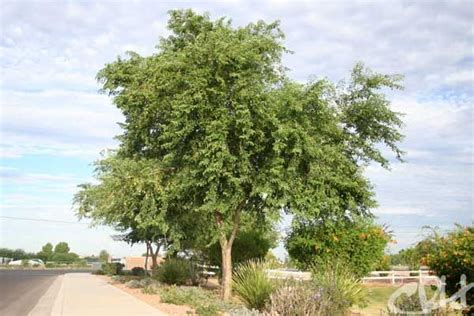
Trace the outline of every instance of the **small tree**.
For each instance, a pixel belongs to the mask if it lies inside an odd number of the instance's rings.
[[[53,251],[53,245],[49,242],[43,246],[41,251],[37,253],[37,256],[42,260],[45,262],[51,260],[52,257],[54,252]]]
[[[105,250],[101,250],[99,254],[99,261],[103,263],[105,263],[109,262],[110,254]]]
[[[158,253],[167,240],[178,240],[178,223],[174,222],[175,214],[166,212],[162,205],[162,197],[163,190],[161,182],[161,170],[157,161],[150,159],[128,159],[114,154],[96,162],[96,177],[99,184],[80,184],[80,190],[75,196],[74,202],[77,207],[77,216],[92,218],[95,224],[110,225],[123,233],[113,238],[133,244],[144,242],[152,259],[152,267],[156,266]]]

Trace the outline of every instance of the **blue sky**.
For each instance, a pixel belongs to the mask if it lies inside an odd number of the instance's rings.
[[[305,2],[261,1],[257,4],[240,1],[207,2],[109,1],[1,1],[1,20],[0,65],[1,69],[0,154],[0,247],[22,248],[37,252],[45,242],[68,241],[72,250],[84,255],[97,253],[104,248],[116,256],[144,253],[143,247],[133,247],[111,240],[113,231],[106,227],[91,228],[85,223],[78,223],[70,204],[77,184],[91,180],[92,172],[91,162],[98,158],[101,150],[117,146],[113,138],[120,131],[116,123],[122,120],[121,114],[111,105],[110,99],[97,93],[99,87],[95,80],[96,73],[104,65],[129,49],[145,55],[152,53],[160,36],[166,36],[167,10],[175,8],[192,8],[199,12],[208,11],[213,18],[229,16],[235,25],[243,25],[261,19],[268,21],[279,19],[286,36],[286,46],[295,53],[284,56],[284,64],[290,68],[289,75],[300,82],[326,77],[336,81],[346,78],[354,62],[362,61],[378,72],[405,74],[405,90],[390,95],[394,109],[404,113],[406,139],[401,146],[407,153],[407,163],[393,162],[391,172],[376,166],[369,166],[365,172],[374,184],[380,206],[374,210],[380,223],[388,224],[398,242],[390,247],[392,251],[411,245],[421,237],[421,226],[433,224],[445,230],[451,228],[454,223],[471,224],[473,220],[473,159],[474,9],[472,1],[309,1]],[[63,221],[59,223],[10,219],[4,217],[16,217]],[[282,257],[283,251],[280,247],[276,252]]]

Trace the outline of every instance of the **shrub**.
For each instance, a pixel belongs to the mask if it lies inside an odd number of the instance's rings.
[[[359,279],[355,276],[350,268],[342,262],[338,262],[336,259],[331,262],[327,262],[319,267],[315,266],[312,267],[312,274],[313,282],[316,287],[321,289],[322,300],[326,302],[327,313],[323,313],[323,315],[342,315],[348,311],[351,306],[356,305],[362,307],[366,305],[366,299],[367,295],[366,290]]]
[[[366,275],[376,267],[383,258],[385,249],[387,244],[391,239],[390,235],[383,226],[378,225],[371,219],[356,219],[352,221],[347,220],[329,220],[323,221],[319,220],[309,221],[295,217],[292,223],[292,228],[291,232],[286,239],[285,246],[290,256],[295,262],[299,269],[305,270],[309,268],[314,264],[323,264],[333,258],[339,258],[344,260],[346,265],[348,265],[358,277],[362,277]]]
[[[262,310],[269,299],[271,294],[275,289],[275,284],[270,279],[265,271],[266,267],[264,261],[258,260],[250,260],[240,264],[236,267],[233,278],[233,288],[235,292],[248,308],[253,309]]]
[[[391,257],[388,255],[384,255],[384,256],[380,258],[379,262],[377,263],[373,269],[379,271],[384,271],[391,270],[391,264],[390,266],[391,261]]]
[[[144,278],[140,280],[140,282],[143,288],[144,287],[151,285],[158,285],[159,283],[155,280],[151,278]]]
[[[419,272],[411,272],[410,271],[409,276],[419,276]]]
[[[125,283],[125,285],[129,288],[141,288],[143,287],[141,282],[138,280],[131,280]]]
[[[102,264],[101,269],[105,275],[118,275],[122,274],[123,269],[124,265],[120,263],[104,263],[105,264]]]
[[[144,276],[145,274],[145,269],[141,267],[135,267],[131,269],[131,274],[135,276]]]
[[[399,310],[399,312],[392,310],[388,309],[388,314],[391,316],[399,316],[412,315],[416,314],[426,316],[441,316],[454,315],[447,309],[435,309],[428,311],[424,311],[418,294],[410,296],[406,294],[402,294],[394,303],[395,307]]]
[[[181,285],[185,284],[191,278],[190,273],[190,263],[183,259],[168,259],[156,269],[154,273],[154,277],[161,282],[172,285]]]
[[[423,262],[431,268],[439,277],[446,276],[446,293],[451,296],[460,289],[460,280],[464,274],[466,278],[466,285],[474,281],[474,226],[457,226],[458,227],[444,236],[440,236],[435,231],[429,240],[431,245],[423,258]],[[474,313],[474,290],[471,290],[466,293],[467,304],[471,306],[470,312]]]
[[[199,315],[218,315],[222,309],[219,305],[215,297],[209,292],[200,288],[192,287],[180,287],[173,286],[169,287],[160,288],[159,292],[161,301],[165,303],[180,305],[187,305],[195,309],[196,313]]]
[[[149,285],[145,285],[142,289],[142,293],[147,294],[157,294],[158,292],[158,286],[155,284],[147,284]]]
[[[48,268],[54,268],[58,266],[56,263],[51,262],[47,262],[46,264],[45,262],[45,267]]]
[[[300,283],[289,284],[281,287],[272,294],[271,294],[269,303],[267,307],[267,310],[270,315],[292,315],[297,316],[316,315],[320,315],[323,309],[324,305],[321,300],[322,299],[320,290],[310,285],[299,282]]]

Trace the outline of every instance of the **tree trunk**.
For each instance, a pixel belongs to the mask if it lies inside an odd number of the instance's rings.
[[[240,225],[240,216],[241,210],[245,203],[243,201],[235,211],[233,217],[232,230],[228,239],[225,231],[222,231],[219,239],[221,248],[222,259],[221,268],[222,276],[221,293],[221,297],[224,301],[228,301],[231,297],[232,291],[232,256],[231,256],[233,241],[234,241]],[[217,225],[220,229],[223,225],[222,214],[217,211],[215,215],[216,219]]]
[[[153,250],[151,246],[150,246],[152,261],[152,271],[158,265],[157,260],[158,255],[161,245],[161,244],[157,242],[156,245],[156,249],[154,252]]]
[[[221,268],[222,272],[222,285],[221,283],[222,289],[221,296],[224,301],[228,301],[230,299],[232,290],[232,264],[231,255],[232,245],[226,240],[223,244],[221,241],[222,264]]]
[[[148,276],[148,261],[150,252],[150,248],[149,243],[148,241],[145,241],[146,245],[146,250],[147,248],[145,262],[145,267],[144,267],[146,275]]]

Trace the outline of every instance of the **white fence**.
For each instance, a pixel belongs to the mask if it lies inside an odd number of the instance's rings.
[[[415,271],[373,271],[368,274],[370,275],[361,279],[365,283],[378,283],[401,284],[411,282],[417,282],[421,284],[438,284],[442,281],[436,276],[430,275],[428,270],[419,270]],[[292,270],[267,270],[268,277],[275,279],[287,279],[291,278],[299,280],[311,280],[311,273],[307,272]],[[409,275],[411,274],[418,274],[416,275]]]
[[[442,281],[435,275],[430,275],[430,271],[426,270],[397,271],[390,270],[392,271],[373,271],[368,274],[370,275],[362,279],[364,283],[369,283],[373,282],[386,283],[396,284],[400,283],[402,284],[408,282],[417,282],[421,284],[438,284]]]
[[[306,280],[310,280],[311,278],[311,274],[310,272],[306,272],[294,270],[272,270],[268,269],[270,270],[266,270],[267,273],[270,278],[277,279],[287,279]]]

